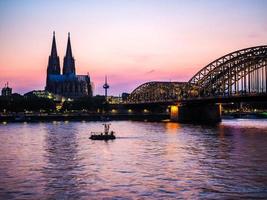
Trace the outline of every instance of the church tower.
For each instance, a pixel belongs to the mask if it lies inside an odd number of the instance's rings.
[[[49,58],[47,69],[47,75],[45,91],[64,97],[72,98],[72,99],[81,97],[86,96],[92,96],[92,87],[89,75],[76,75],[75,68],[75,61],[73,57],[72,52],[70,39],[70,35],[68,32],[68,37],[66,53],[63,64],[63,74],[59,74],[61,73],[59,59],[57,52],[55,37],[55,33],[53,33],[53,37],[51,54]]]
[[[63,69],[63,75],[68,75],[72,74],[74,75],[76,74],[75,69],[75,61],[72,55],[72,52],[70,38],[70,33],[68,33],[68,38],[66,54],[64,58]]]
[[[60,67],[59,56],[57,54],[56,42],[55,37],[55,32],[53,32],[53,37],[52,44],[51,53],[49,57],[47,71],[47,75],[52,74],[54,74],[59,75],[60,73]]]

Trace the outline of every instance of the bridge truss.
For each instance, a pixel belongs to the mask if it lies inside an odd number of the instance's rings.
[[[153,82],[148,82],[143,84],[138,87],[132,92],[128,98],[128,102],[133,103],[143,103],[150,102],[148,103],[161,102],[171,102],[175,101],[183,96],[183,89],[187,83],[185,82],[163,82],[155,81]]]
[[[263,46],[258,46],[244,49],[233,52],[219,58],[207,65],[198,72],[187,82],[147,82],[138,87],[132,92],[128,98],[128,103],[143,103],[160,102],[177,101],[198,98],[209,98],[228,97],[262,95],[267,94],[267,45]]]
[[[197,90],[197,96],[204,97],[209,96],[213,97],[220,96],[247,95],[251,95],[261,93],[266,93],[267,89],[267,46],[258,46],[240,50],[226,55],[212,62],[203,68],[189,80],[188,85],[193,88]],[[190,97],[190,94],[187,95]]]

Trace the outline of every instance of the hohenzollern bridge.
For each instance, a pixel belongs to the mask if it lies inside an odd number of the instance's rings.
[[[125,103],[128,105],[146,105],[167,104],[173,107],[172,114],[172,118],[178,118],[182,121],[188,121],[192,118],[205,118],[216,121],[220,113],[220,103],[229,102],[258,101],[267,101],[267,45],[252,47],[236,51],[223,56],[208,64],[199,71],[187,82],[168,82],[154,81],[145,83],[136,88],[130,95]]]

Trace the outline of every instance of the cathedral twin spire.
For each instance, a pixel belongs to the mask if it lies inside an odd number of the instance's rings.
[[[51,49],[51,56],[56,57],[57,57],[57,52],[56,43],[55,36],[55,32],[53,32],[52,48]]]
[[[75,63],[74,59],[72,55],[71,45],[70,38],[70,33],[68,33],[68,40],[67,45],[66,54],[64,58],[63,70],[63,74],[75,74]]]
[[[59,75],[60,73],[60,66],[59,57],[57,54],[56,42],[55,37],[55,32],[53,32],[53,38],[52,43],[51,54],[49,57],[48,65],[47,70],[47,74],[55,74]],[[75,69],[75,61],[72,55],[71,45],[70,38],[70,33],[68,33],[68,38],[66,54],[64,58],[63,67],[63,75],[76,74]]]
[[[53,37],[52,44],[51,53],[49,57],[47,70],[47,74],[60,74],[60,65],[59,58],[57,54],[56,42],[55,37],[55,32],[53,32]]]

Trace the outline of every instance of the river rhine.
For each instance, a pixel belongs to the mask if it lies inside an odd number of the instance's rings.
[[[162,123],[119,121],[111,122],[111,127],[116,133],[117,139],[109,142],[88,140],[91,131],[99,131],[103,129],[101,122],[10,123],[0,125],[0,199],[180,199],[238,199],[242,198],[251,199],[259,198],[267,199],[267,120],[246,119],[240,120],[223,120],[218,126],[207,126],[172,123]]]

